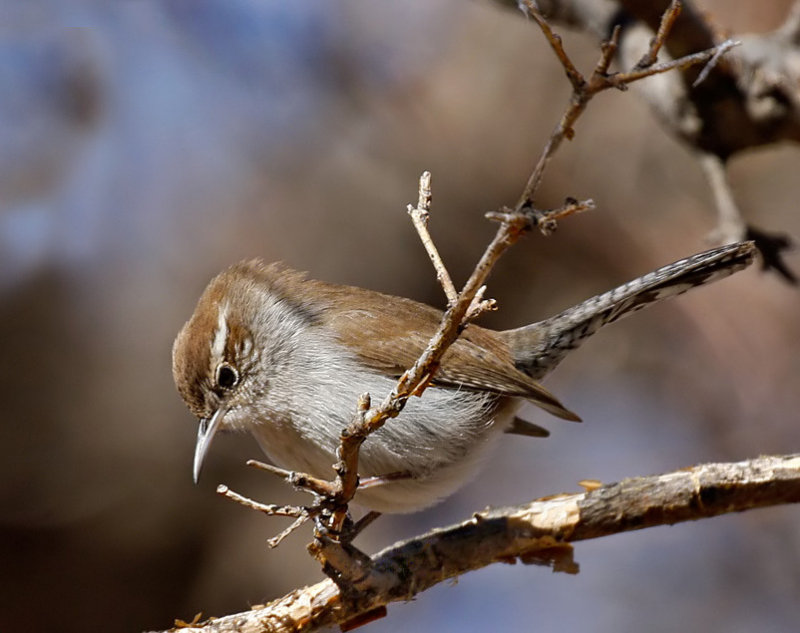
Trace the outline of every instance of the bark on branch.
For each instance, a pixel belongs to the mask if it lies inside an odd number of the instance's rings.
[[[741,462],[707,464],[660,475],[631,478],[582,493],[558,495],[514,507],[485,510],[459,524],[436,530],[385,549],[372,557],[371,572],[360,581],[358,595],[345,597],[330,579],[295,591],[279,599],[246,612],[210,620],[202,625],[180,628],[184,633],[263,633],[313,631],[332,624],[353,625],[384,614],[387,603],[411,599],[416,594],[443,581],[496,562],[550,564],[555,570],[575,573],[577,567],[572,560],[572,542],[660,525],[677,523],[762,507],[800,502],[800,454],[764,457]]]

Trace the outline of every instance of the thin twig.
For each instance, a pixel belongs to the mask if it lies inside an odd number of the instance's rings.
[[[336,501],[331,528],[337,534],[344,523],[347,505],[354,495],[358,486],[357,470],[359,449],[366,437],[382,427],[387,420],[400,414],[410,396],[421,394],[432,378],[441,358],[470,317],[488,307],[479,296],[490,272],[499,258],[533,224],[546,233],[554,228],[557,219],[590,207],[591,202],[579,203],[571,200],[561,209],[547,212],[533,209],[533,197],[548,161],[565,137],[571,137],[574,123],[592,96],[601,90],[624,85],[626,80],[613,80],[607,73],[618,44],[619,29],[615,28],[612,38],[603,45],[601,55],[588,84],[566,54],[560,38],[554,33],[533,2],[525,0],[529,15],[537,22],[562,64],[573,87],[572,99],[559,125],[553,133],[514,211],[503,214],[500,227],[461,291],[454,296],[448,285],[449,276],[428,232],[426,224],[431,200],[429,173],[425,172],[420,180],[419,201],[416,209],[408,209],[448,296],[449,305],[438,330],[414,365],[402,375],[393,391],[377,406],[371,408],[368,395],[361,399],[355,419],[342,434],[337,466]],[[637,72],[641,77],[661,72],[657,65]],[[698,61],[677,60],[676,67]],[[666,25],[661,31],[661,39],[665,38],[669,29]],[[532,208],[532,213],[521,213],[526,206]],[[631,74],[626,81],[638,79]],[[665,19],[667,25],[675,20]]]
[[[273,465],[256,460],[251,459],[246,462],[247,465],[280,477],[296,488],[322,496],[329,496],[335,493],[330,482],[305,473],[287,470]]]
[[[360,446],[369,434],[363,430],[367,427],[366,420],[371,404],[370,394],[366,393],[360,396],[357,405],[357,411],[350,425],[342,431],[340,438],[340,445],[336,452],[338,460],[335,466],[337,477],[335,481],[337,489],[336,498],[337,506],[334,511],[331,523],[331,530],[337,533],[341,532],[347,513],[347,505],[352,499],[355,494],[359,484],[358,469],[358,461]]]
[[[275,475],[284,479],[288,480],[293,476],[293,471],[281,468],[271,464],[259,461],[260,460],[251,459],[246,462],[246,465]]]
[[[421,241],[435,269],[437,278],[443,289],[447,298],[448,305],[452,305],[457,300],[457,291],[432,239],[427,227],[429,218],[432,196],[430,172],[426,171],[420,176],[419,187],[419,197],[417,206],[408,205],[407,210],[419,235]]]
[[[618,47],[619,28],[615,28],[610,39],[601,45],[601,55],[589,80],[585,79],[576,69],[564,50],[560,39],[553,31],[534,3],[529,0],[524,0],[528,15],[535,20],[558,57],[573,87],[572,95],[561,119],[551,134],[527,182],[524,190],[515,207],[517,211],[534,206],[534,199],[547,165],[564,140],[573,138],[575,124],[591,99],[598,93],[610,88],[623,89],[629,84],[647,77],[675,69],[683,69],[702,62],[716,59],[736,44],[728,41],[705,51],[663,63],[648,63],[647,68],[640,65],[662,47],[677,16],[672,14],[676,9],[673,2],[663,19],[649,51],[636,66],[627,72],[609,74],[608,69],[613,56]]]
[[[710,73],[716,66],[719,62],[723,54],[732,48],[741,44],[741,42],[729,39],[716,47],[716,51],[709,61],[708,61],[692,84],[692,88],[695,88],[704,82]]]
[[[485,312],[492,311],[497,309],[497,303],[495,299],[484,299],[483,297],[487,287],[484,285],[479,288],[469,308],[465,317],[467,321],[473,321]]]
[[[250,499],[231,490],[226,485],[221,485],[217,487],[216,492],[221,495],[251,509],[273,516],[282,516],[298,518],[308,513],[307,509],[302,507],[286,505],[264,504]]]
[[[401,376],[395,388],[378,407],[371,408],[370,394],[363,394],[359,400],[356,414],[350,425],[342,431],[337,451],[336,478],[330,482],[302,473],[290,471],[250,459],[248,464],[284,478],[295,486],[322,496],[317,514],[327,507],[331,510],[330,519],[324,528],[326,539],[332,536],[340,539],[343,544],[348,544],[358,531],[344,531],[348,507],[359,486],[358,461],[360,447],[367,437],[401,412],[410,396],[421,394],[428,385],[444,352],[457,337],[461,326],[481,312],[494,307],[494,301],[481,299],[485,290],[484,282],[494,265],[504,252],[514,244],[524,232],[537,225],[544,233],[553,229],[557,220],[594,207],[592,201],[577,201],[569,198],[562,207],[547,211],[535,210],[530,213],[520,213],[507,209],[502,213],[487,214],[488,218],[501,221],[498,231],[453,305],[446,311],[439,329],[415,364]],[[258,503],[229,491],[226,496],[268,514],[286,514],[291,510],[291,516],[300,516],[301,511],[310,515],[310,509],[297,507],[291,508]],[[326,547],[318,546],[311,550],[323,565],[331,566],[329,557],[331,543],[326,540]],[[275,538],[278,543],[285,537],[283,533]],[[317,539],[323,536],[318,530]]]
[[[592,73],[592,78],[596,83],[599,79],[601,81],[607,77],[611,63],[615,55],[619,45],[619,40],[621,28],[618,24],[613,29],[611,37],[607,41],[601,42],[601,55]],[[593,88],[588,87],[589,91]]]
[[[376,511],[370,511],[355,523],[353,530],[355,533],[359,533],[377,519],[381,516],[381,513]]]
[[[645,54],[633,68],[635,70],[647,68],[651,66],[657,61],[658,55],[665,42],[668,35],[682,10],[682,4],[681,0],[672,0],[670,7],[666,10],[662,16],[657,33],[651,40],[649,49]]]
[[[707,61],[716,63],[722,53],[723,54],[740,43],[733,40],[727,40],[708,50],[686,56],[676,59],[655,64],[645,69],[636,69],[626,72],[616,74],[612,79],[613,83],[620,83],[629,84],[653,75],[669,72],[676,69],[682,70],[694,65]]]
[[[309,516],[307,513],[300,516],[289,526],[277,535],[268,539],[267,542],[269,548],[273,549],[277,547],[283,540],[309,520]]]
[[[535,21],[542,31],[558,59],[561,63],[572,86],[574,91],[581,90],[586,80],[571,60],[563,46],[562,38],[553,31],[547,20],[541,13],[535,3],[530,0],[523,0],[527,10],[526,15]]]
[[[358,487],[358,453],[361,445],[368,435],[378,430],[390,419],[398,416],[411,396],[421,394],[433,375],[443,354],[457,337],[462,326],[466,321],[469,310],[495,263],[519,238],[531,225],[530,215],[522,213],[510,213],[503,219],[494,238],[488,246],[454,303],[445,313],[439,328],[416,363],[401,376],[392,392],[377,406],[371,407],[370,395],[366,394],[359,400],[357,413],[352,423],[342,432],[336,467],[337,476],[334,513],[329,529],[335,535],[340,533],[346,517],[347,504],[351,501]],[[315,555],[327,564],[330,550],[320,545],[312,550]],[[560,209],[553,213],[564,214]]]

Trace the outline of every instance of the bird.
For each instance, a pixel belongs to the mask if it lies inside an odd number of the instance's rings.
[[[250,260],[237,263],[212,279],[173,344],[173,375],[178,393],[199,422],[193,472],[196,483],[211,442],[219,430],[249,431],[275,466],[330,479],[342,430],[353,418],[359,396],[365,392],[381,398],[392,390],[399,376],[415,362],[442,321],[442,311],[411,299],[315,280],[283,264]],[[660,268],[605,293],[593,297],[547,319],[510,330],[495,331],[470,322],[444,354],[430,384],[420,398],[410,398],[401,415],[370,435],[360,448],[359,476],[376,478],[379,484],[358,489],[353,502],[377,513],[409,513],[428,507],[452,494],[476,474],[490,448],[503,433],[537,436],[549,434],[542,427],[515,417],[526,400],[560,418],[579,422],[580,418],[538,383],[568,354],[604,326],[645,307],[742,270],[755,259],[753,242],[739,242],[702,252]]]

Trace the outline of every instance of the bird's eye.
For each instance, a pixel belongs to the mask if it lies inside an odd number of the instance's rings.
[[[236,386],[239,380],[239,375],[236,369],[230,364],[223,362],[217,367],[216,374],[216,382],[219,387],[223,389],[231,389]]]

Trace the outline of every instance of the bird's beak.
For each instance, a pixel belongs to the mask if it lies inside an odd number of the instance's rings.
[[[216,410],[210,418],[201,419],[199,423],[193,466],[193,480],[196,485],[198,482],[203,462],[214,436],[219,428],[222,421],[227,411],[226,407],[222,406]]]

